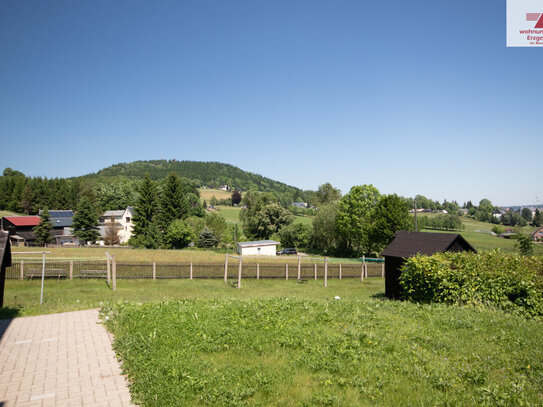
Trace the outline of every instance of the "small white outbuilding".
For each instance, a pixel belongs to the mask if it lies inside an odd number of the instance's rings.
[[[238,243],[238,246],[237,250],[239,255],[243,256],[250,255],[257,255],[276,256],[276,247],[281,243],[271,240],[262,240],[260,241],[256,241],[242,242]]]

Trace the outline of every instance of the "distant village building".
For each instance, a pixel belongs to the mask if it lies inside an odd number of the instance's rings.
[[[308,207],[308,203],[306,202],[293,202],[292,201],[291,206],[299,208],[306,208]]]
[[[71,210],[49,210],[50,222],[53,228],[52,234],[53,238],[55,244],[62,245],[78,245],[78,239],[74,236],[73,231],[73,222],[74,212]],[[41,216],[41,210],[40,213]]]
[[[231,190],[230,186],[226,185],[221,185],[219,189],[222,190],[226,191],[230,191]]]
[[[118,233],[121,244],[127,243],[130,238],[133,234],[133,223],[134,209],[129,206],[123,210],[110,210],[103,213],[99,218],[99,224],[100,222],[99,230],[101,239],[99,244],[103,244],[107,229],[107,228],[111,223],[112,216],[118,228]]]
[[[532,234],[532,238],[536,241],[543,241],[543,226],[535,230]]]
[[[385,258],[385,295],[389,298],[396,299],[400,297],[400,289],[399,278],[401,274],[401,270],[407,258],[415,256],[418,254],[427,255],[432,255],[439,252],[445,252],[449,251],[454,252],[466,251],[477,252],[460,234],[439,233],[411,232],[401,231],[397,233],[395,238],[385,250],[381,253]]]
[[[260,241],[255,241],[241,242],[237,244],[238,246],[237,250],[238,254],[242,256],[251,255],[257,255],[276,256],[276,247],[281,243],[271,240],[262,240]]]

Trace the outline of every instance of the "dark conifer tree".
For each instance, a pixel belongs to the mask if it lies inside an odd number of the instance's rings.
[[[98,240],[100,234],[98,230],[98,215],[89,197],[85,195],[80,200],[80,201],[73,219],[73,225],[74,235],[77,236],[81,243],[85,244],[89,242],[93,243]]]
[[[156,185],[147,172],[138,191],[139,193],[137,202],[134,209],[135,213],[133,218],[134,226],[133,233],[134,231],[135,236],[147,236],[151,224],[156,221],[156,217],[158,210],[158,198]]]
[[[165,179],[160,199],[160,206],[158,220],[159,227],[165,232],[173,220],[185,218],[188,211],[187,204],[182,194],[179,178],[176,173],[171,172]]]
[[[53,228],[50,221],[50,216],[47,206],[41,211],[40,222],[33,229],[33,231],[36,236],[36,244],[46,244],[52,241],[52,233]]]

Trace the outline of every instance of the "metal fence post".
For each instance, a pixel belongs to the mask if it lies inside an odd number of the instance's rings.
[[[257,281],[260,277],[259,268],[259,263],[257,263],[256,268],[256,275]]]
[[[285,279],[288,280],[288,263],[286,263],[285,266]]]
[[[314,280],[317,280],[317,265],[315,262],[314,267]]]

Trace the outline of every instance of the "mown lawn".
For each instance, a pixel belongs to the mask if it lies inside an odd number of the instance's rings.
[[[44,305],[39,305],[41,280],[17,280],[7,279],[5,283],[4,309],[0,309],[0,319],[15,316],[23,316],[62,312],[100,307],[106,303],[113,304],[119,301],[152,302],[174,299],[203,299],[222,298],[235,299],[285,297],[294,297],[310,299],[318,301],[326,301],[338,295],[342,298],[366,298],[384,292],[384,281],[380,278],[371,278],[362,283],[357,279],[328,279],[328,288],[323,288],[323,280],[310,280],[305,284],[298,284],[296,280],[270,279],[242,279],[242,289],[232,288],[221,279],[204,280],[200,279],[151,280],[121,279],[117,280],[117,292],[113,291],[104,280],[90,279],[82,279],[66,280],[46,279],[44,286]]]
[[[123,368],[129,379],[134,402],[143,406],[519,406],[540,406],[543,401],[543,323],[487,309],[464,308],[442,305],[420,305],[369,297],[365,295],[313,299],[300,295],[295,297],[194,299],[145,304],[125,303],[103,310],[109,319],[107,326],[115,336],[114,348],[123,361]],[[317,287],[308,286],[307,294]]]

